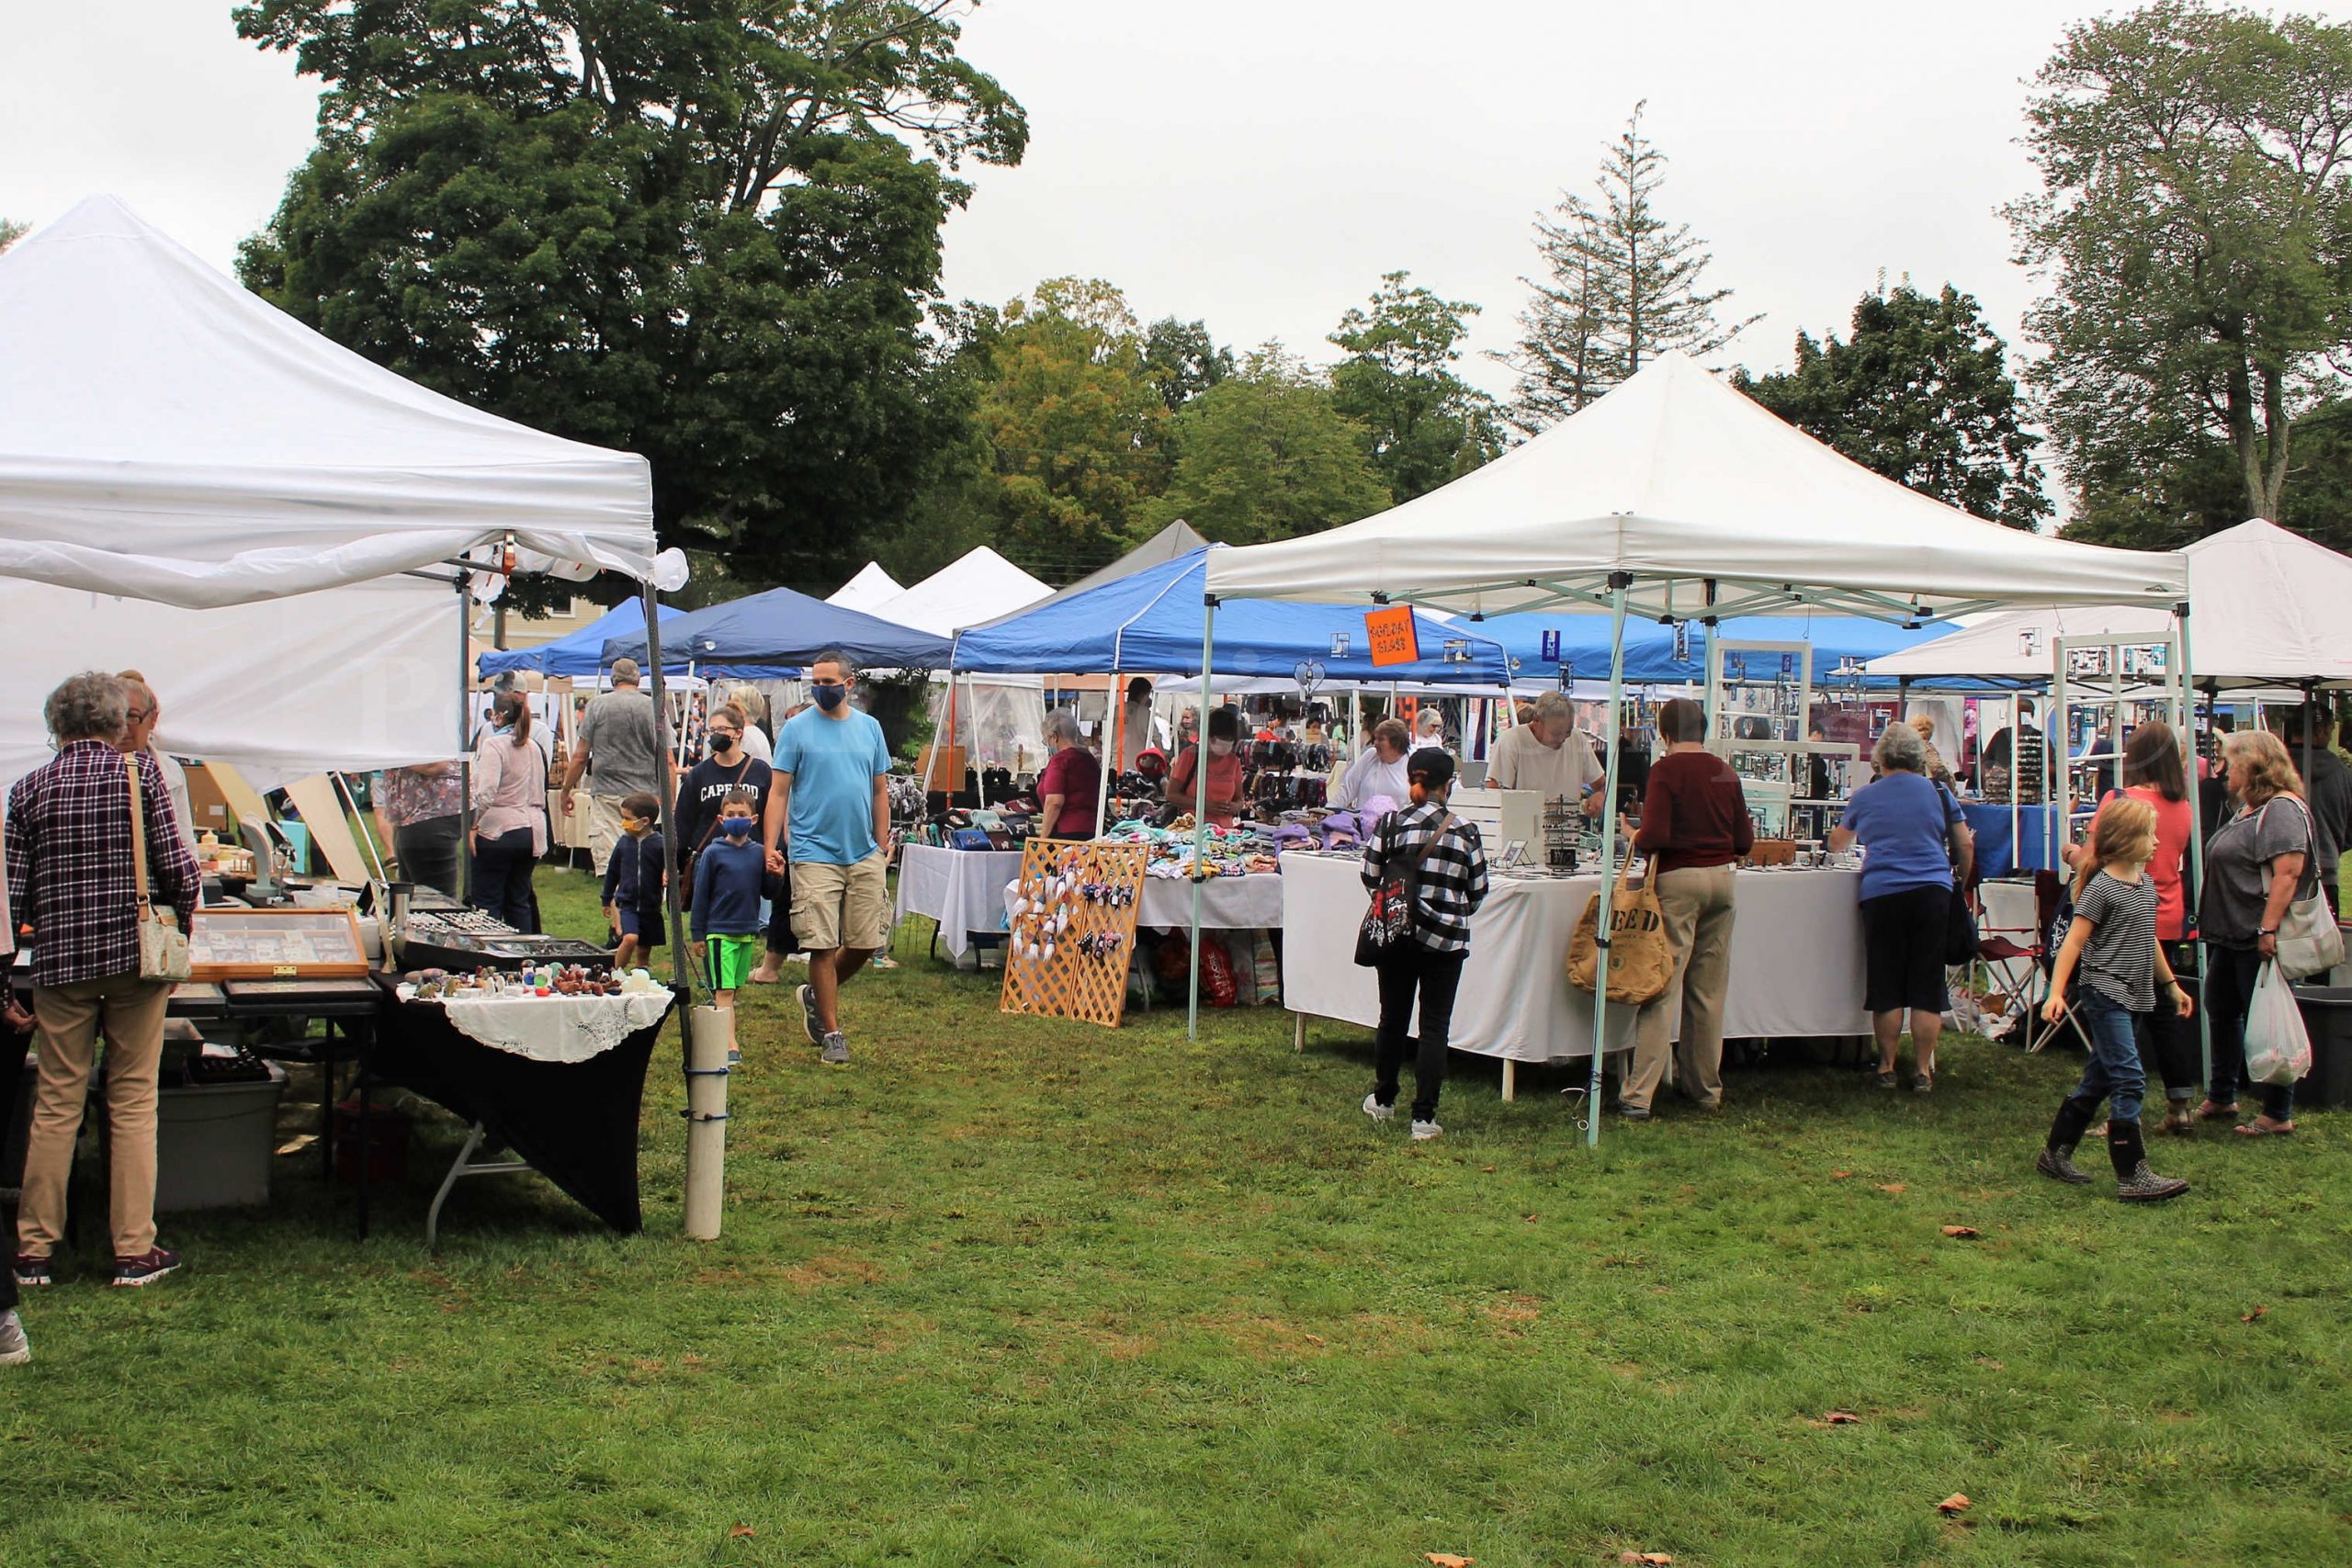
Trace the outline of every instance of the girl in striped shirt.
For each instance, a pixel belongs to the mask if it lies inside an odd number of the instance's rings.
[[[2072,1164],[2072,1155],[2104,1099],[2110,1103],[2108,1140],[2120,1200],[2160,1202],[2188,1191],[2188,1182],[2152,1172],[2147,1164],[2138,1119],[2146,1081],[2136,1042],[2136,1022],[2161,1004],[2185,1020],[2193,1010],[2156,942],[2157,890],[2145,870],[2156,849],[2156,814],[2146,801],[2120,796],[2108,802],[2094,821],[2090,852],[2079,859],[2075,892],[2075,913],[2053,969],[2044,1019],[2054,1025],[2066,1015],[2068,985],[2080,968],[2080,984],[2074,1008],[2091,1051],[2082,1079],[2063,1103],[2035,1166],[2052,1179],[2081,1186],[2092,1179]]]

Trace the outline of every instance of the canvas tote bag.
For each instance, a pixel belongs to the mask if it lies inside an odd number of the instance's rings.
[[[1610,896],[1611,919],[1609,999],[1614,1003],[1644,1005],[1663,994],[1672,979],[1676,958],[1666,934],[1660,904],[1648,883],[1631,889],[1624,885],[1632,858],[1629,853],[1620,863]],[[1597,893],[1589,900],[1573,933],[1566,962],[1570,983],[1589,994],[1595,992],[1599,964],[1599,923],[1602,897]]]
[[[136,756],[124,757],[129,795],[137,892],[136,915],[140,979],[161,982],[176,982],[190,979],[191,964],[187,935],[179,928],[176,911],[168,906],[158,908],[152,901],[147,861],[143,815]]]
[[[2286,910],[2277,935],[2277,966],[2286,980],[2299,980],[2331,968],[2344,959],[2345,944],[2335,909],[2326,903],[2322,886],[2315,886],[2312,894],[2296,898]],[[2307,807],[2298,799],[2311,849],[2306,857],[2308,865],[2317,866],[2315,829]]]

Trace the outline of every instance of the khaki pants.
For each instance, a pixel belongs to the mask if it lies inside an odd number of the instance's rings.
[[[588,798],[587,835],[594,872],[600,880],[605,874],[615,846],[622,832],[620,807],[624,795],[590,795]]]
[[[1665,992],[1640,1010],[1637,1017],[1634,1064],[1620,1098],[1629,1107],[1647,1107],[1663,1076],[1669,1051],[1669,1016],[1678,990],[1682,998],[1679,1047],[1674,1048],[1679,1085],[1688,1097],[1710,1108],[1720,1102],[1724,1000],[1727,987],[1729,951],[1735,920],[1733,865],[1666,871],[1655,879],[1667,938],[1676,955],[1676,969]]]
[[[889,918],[886,852],[880,851],[852,865],[806,862],[793,862],[791,921],[794,933],[805,952],[816,953],[844,949],[872,952],[887,946]]]
[[[116,1258],[141,1256],[155,1246],[156,1125],[160,1058],[170,986],[127,975],[34,989],[39,1082],[26,1159],[18,1226],[18,1249],[43,1258],[62,1239],[73,1149],[81,1124],[101,1022],[107,1038],[107,1102],[111,1132],[111,1229]]]

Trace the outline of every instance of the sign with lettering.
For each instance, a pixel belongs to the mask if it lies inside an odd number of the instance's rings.
[[[1367,611],[1365,618],[1371,663],[1376,668],[1416,663],[1419,659],[1415,620],[1411,607],[1399,605]]]
[[[1540,662],[1555,664],[1561,661],[1561,633],[1556,629],[1545,629],[1541,634]]]

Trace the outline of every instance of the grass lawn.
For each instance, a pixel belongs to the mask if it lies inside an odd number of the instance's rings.
[[[2029,1162],[2075,1061],[1963,1042],[1949,1049],[1933,1098],[1879,1094],[1851,1068],[1783,1060],[1732,1073],[1728,1113],[1611,1128],[1591,1155],[1545,1073],[1503,1105],[1495,1070],[1458,1057],[1441,1143],[1417,1147],[1357,1113],[1370,1063],[1363,1032],[1323,1025],[1295,1055],[1283,1012],[1215,1014],[1193,1044],[1175,1009],[1114,1032],[997,1015],[994,983],[933,964],[910,928],[897,968],[851,992],[852,1070],[820,1069],[782,993],[752,1001],[733,1093],[727,1236],[704,1246],[679,1237],[683,1098],[672,1052],[657,1053],[641,1132],[648,1231],[616,1239],[533,1176],[469,1182],[452,1201],[439,1258],[422,1250],[422,1212],[458,1130],[440,1118],[362,1247],[302,1157],[281,1160],[273,1208],[166,1224],[190,1267],[145,1292],[98,1289],[92,1259],[27,1303],[36,1362],[0,1373],[0,1564],[1399,1564],[1453,1551],[1488,1567],[1614,1562],[1623,1550],[1669,1552],[1679,1565],[2352,1563],[2351,1122],[2312,1113],[2293,1141],[2156,1140],[2156,1160],[2197,1183],[2187,1200],[2149,1211],[2036,1178]],[[541,874],[552,925],[578,931],[594,919],[584,874]]]

